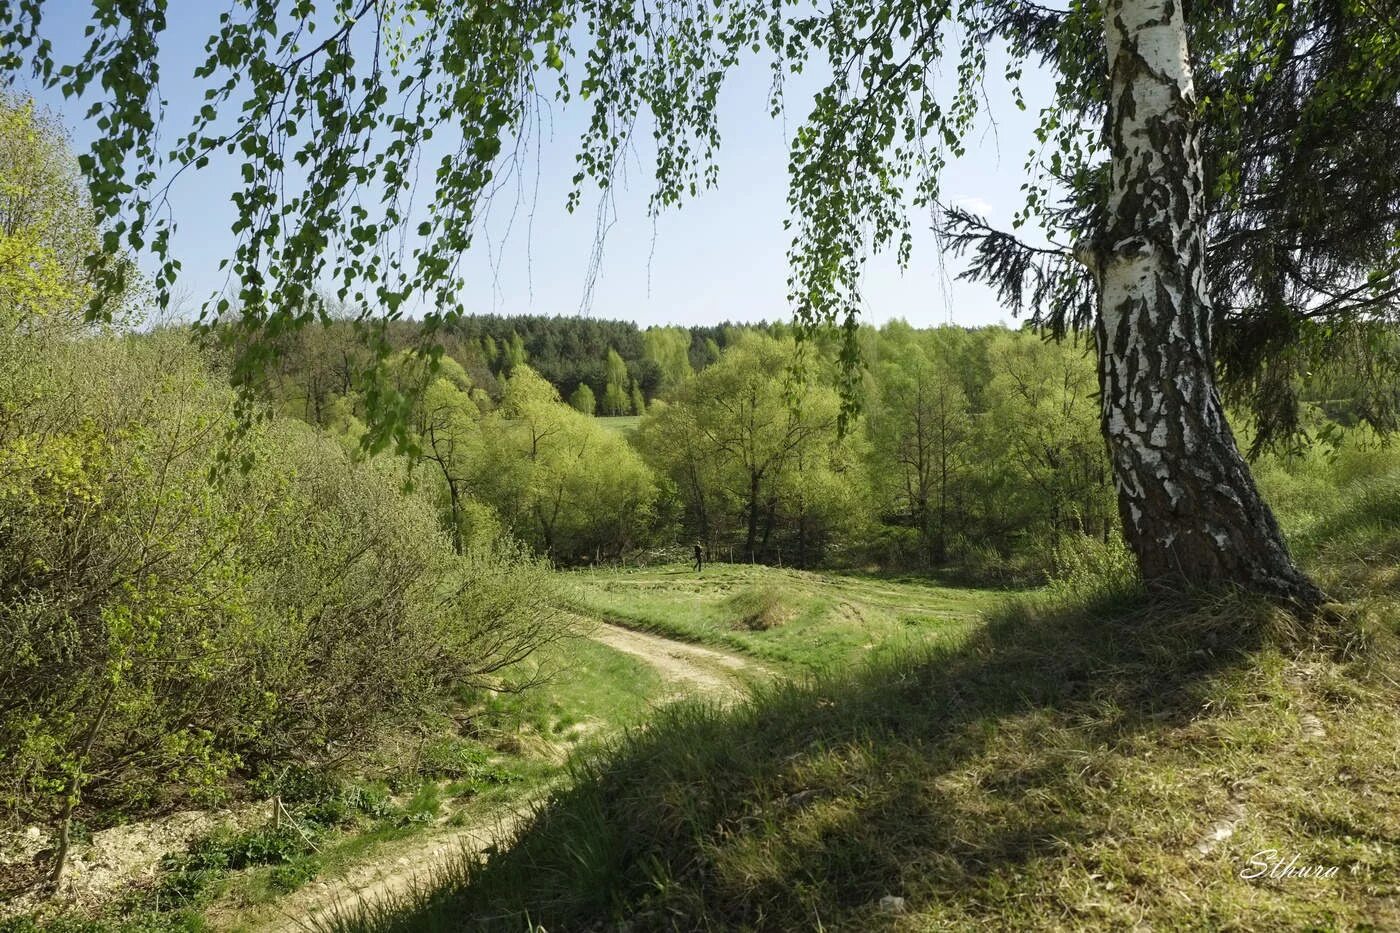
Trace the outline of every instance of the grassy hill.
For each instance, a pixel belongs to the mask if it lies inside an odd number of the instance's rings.
[[[1324,640],[1300,649],[1287,619],[1253,603],[1225,601],[1190,609],[1024,606],[1009,611],[959,647],[916,650],[808,684],[770,687],[736,710],[680,705],[578,769],[577,780],[542,809],[513,846],[480,866],[466,865],[435,894],[343,925],[345,930],[392,929],[523,928],[526,917],[548,929],[583,929],[628,920],[632,929],[1388,929],[1400,922],[1400,727],[1392,629],[1367,647]],[[1261,860],[1268,870],[1296,855],[1300,864],[1339,870],[1330,878],[1245,878]]]
[[[1004,595],[999,591],[937,584],[922,578],[810,572],[751,565],[714,563],[697,574],[690,565],[675,564],[643,569],[579,571],[568,575],[570,601],[579,612],[619,624],[745,652],[782,669],[801,673],[844,666],[878,649],[961,640]]]
[[[1320,501],[1298,480],[1303,512],[1288,515],[1300,551],[1341,604],[1306,624],[1264,603],[1233,596],[1153,602],[1113,579],[1017,598],[962,626],[964,637],[915,642],[809,679],[760,686],[749,702],[729,708],[682,703],[574,765],[574,779],[539,809],[512,846],[442,877],[435,889],[340,921],[339,930],[551,929],[1140,930],[1383,930],[1400,928],[1400,589],[1394,567],[1400,555],[1400,485],[1391,474]],[[669,569],[579,581],[579,603],[640,624],[742,647],[800,668],[810,659],[782,641],[806,615],[829,616],[835,605],[851,602],[886,627],[901,625],[904,593],[879,609],[888,581],[825,582],[821,575],[799,575],[788,622],[747,631],[733,594],[753,585],[735,567],[703,584]],[[939,591],[931,587],[912,628],[937,627]],[[838,639],[848,660],[862,654],[849,632]]]

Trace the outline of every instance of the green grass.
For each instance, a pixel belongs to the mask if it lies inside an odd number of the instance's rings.
[[[572,744],[587,736],[640,724],[645,719],[656,700],[664,694],[665,686],[653,668],[640,660],[580,636],[553,643],[513,670],[505,678],[507,687],[529,686],[516,692],[497,693],[484,696],[479,718],[480,725],[504,738],[524,732],[555,742]]]
[[[671,706],[646,730],[618,741],[607,755],[580,763],[571,788],[556,795],[510,848],[481,865],[462,866],[430,897],[387,906],[340,925],[341,930],[525,929],[525,918],[548,929],[601,928],[627,919],[631,929],[1196,929],[1381,929],[1400,921],[1395,899],[1400,872],[1400,693],[1393,649],[1301,642],[1291,620],[1255,602],[1227,599],[1190,607],[1018,605],[957,648],[920,648],[810,683],[770,685],[751,703],[726,711],[698,705]],[[1254,854],[1269,848],[1344,870],[1337,878],[1251,881],[1241,877]],[[1238,806],[1242,815],[1233,836],[1204,854],[1196,846]],[[886,915],[875,906],[885,894],[905,898],[908,915]],[[1394,644],[1393,618],[1370,633],[1380,645]],[[1310,736],[1310,716],[1323,725],[1325,737]]]
[[[641,416],[635,415],[631,416],[600,416],[596,419],[603,427],[626,434],[634,433],[640,424]]]
[[[1329,615],[1304,623],[1263,602],[1232,594],[1153,602],[1108,576],[1097,597],[1084,585],[1013,599],[962,638],[916,643],[816,677],[760,685],[749,701],[726,709],[698,703],[667,706],[648,725],[573,763],[570,779],[504,849],[481,863],[459,863],[427,890],[337,921],[339,931],[520,929],[739,930],[1400,930],[1400,586],[1400,476],[1357,476],[1327,502],[1307,492],[1279,495],[1280,513],[1317,578],[1342,601]],[[871,604],[906,585],[866,579],[805,582],[801,598],[782,591],[776,611],[797,616],[768,629],[737,625],[746,612],[770,610],[769,576],[726,571],[729,590],[708,593],[665,569],[597,578],[579,598],[664,630],[762,651],[825,598],[849,602],[860,591]],[[1290,862],[1337,871],[1329,877],[1246,877]],[[885,896],[903,898],[904,912],[880,910]]]
[[[961,640],[1005,594],[1001,591],[942,585],[919,578],[799,571],[752,565],[710,563],[698,576],[688,565],[668,565],[638,570],[585,570],[568,574],[570,601],[581,613],[615,623],[748,653],[771,665],[802,673],[846,665],[877,650]]]

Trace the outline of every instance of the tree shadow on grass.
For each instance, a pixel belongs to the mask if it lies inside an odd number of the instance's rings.
[[[762,686],[751,702],[726,709],[687,702],[663,710],[650,725],[576,765],[575,781],[544,804],[511,845],[479,865],[467,865],[437,891],[354,929],[522,929],[533,922],[549,930],[626,929],[863,929],[893,920],[875,906],[884,895],[908,895],[911,908],[982,897],[996,899],[1007,878],[1041,860],[1066,859],[1103,832],[1125,755],[1144,734],[1186,725],[1199,715],[1220,675],[1246,665],[1262,645],[1279,637],[1280,615],[1243,599],[1224,599],[1188,608],[1129,603],[1058,609],[1014,604],[959,646],[879,657],[863,668],[805,683]]]

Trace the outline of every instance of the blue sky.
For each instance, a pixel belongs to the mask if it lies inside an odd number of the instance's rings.
[[[722,96],[718,187],[652,221],[646,210],[652,172],[643,154],[628,165],[627,184],[614,195],[615,215],[604,240],[602,260],[590,302],[585,300],[598,220],[596,194],[572,215],[564,207],[574,169],[575,144],[585,117],[577,107],[557,107],[514,197],[500,198],[466,266],[474,286],[467,308],[478,312],[588,315],[635,320],[642,325],[787,318],[786,165],[788,142],[807,109],[804,85],[789,83],[785,121],[768,115],[768,66],[755,61],[735,72]],[[1019,112],[999,78],[989,78],[987,92],[995,126],[984,115],[965,158],[951,165],[942,177],[943,196],[1006,226],[1020,203],[1024,160],[1032,145],[1037,110],[1047,96],[1044,77],[1028,69],[1023,88],[1029,108]],[[868,321],[902,318],[921,326],[946,322],[973,325],[1012,321],[989,288],[953,280],[960,264],[938,254],[925,218],[915,218],[916,243],[912,266],[902,273],[889,256],[873,257],[862,284]],[[179,287],[190,310],[224,283],[217,264],[232,251],[230,192],[235,191],[237,163],[215,162],[201,172],[183,177],[171,194],[177,230],[173,250],[184,266]],[[202,89],[190,76],[222,3],[181,0],[170,5],[169,28],[162,45],[162,78],[173,132],[202,101]],[[46,5],[48,33],[61,53],[77,49],[91,6],[82,0],[60,0]],[[89,101],[65,101],[55,93],[36,94],[63,116],[80,148],[92,135],[81,119]]]

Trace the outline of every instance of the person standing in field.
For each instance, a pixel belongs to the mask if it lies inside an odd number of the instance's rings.
[[[703,552],[701,544],[697,542],[694,546],[693,550],[695,569],[698,574],[703,570]]]

